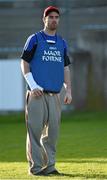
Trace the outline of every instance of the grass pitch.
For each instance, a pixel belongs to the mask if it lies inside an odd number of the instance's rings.
[[[83,179],[107,179],[107,112],[73,112],[68,114],[63,114],[62,117],[60,129],[60,133],[57,148],[57,152],[56,159],[57,161],[56,166],[60,172],[64,172],[64,176],[57,176],[43,177],[29,176],[27,171],[28,167],[28,164],[26,160],[25,144],[26,138],[26,130],[24,118],[24,114],[15,114],[4,116],[0,116],[0,179],[59,179],[78,179],[76,180]]]

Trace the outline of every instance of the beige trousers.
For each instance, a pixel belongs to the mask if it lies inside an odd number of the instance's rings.
[[[41,96],[39,97],[35,97],[31,95],[30,91],[28,91],[27,94],[27,98],[26,115],[27,135],[26,147],[27,157],[30,167],[30,173],[31,171],[34,175],[35,174],[39,172],[43,169],[46,168],[47,173],[53,171],[55,168],[55,163],[56,145],[58,137],[60,121],[61,111],[61,106],[60,101],[59,94],[51,94],[45,93]]]

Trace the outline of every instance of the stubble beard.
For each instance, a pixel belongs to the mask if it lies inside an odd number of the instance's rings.
[[[56,25],[52,25],[49,27],[47,28],[51,31],[56,31],[57,29],[57,25],[55,24]]]

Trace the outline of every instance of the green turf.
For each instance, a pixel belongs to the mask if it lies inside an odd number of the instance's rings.
[[[48,177],[36,177],[36,179],[78,179],[107,179],[107,112],[74,112],[67,114],[63,114],[61,124],[60,130],[60,134],[57,147],[57,154],[56,158],[57,160],[56,167],[66,175],[60,177],[56,176]],[[28,165],[26,159],[25,145],[26,135],[26,130],[24,118],[23,114],[14,114],[6,116],[0,116],[0,179],[35,179],[35,178],[28,175],[27,171]]]

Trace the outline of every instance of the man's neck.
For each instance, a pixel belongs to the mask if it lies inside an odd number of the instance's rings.
[[[54,36],[56,34],[56,30],[52,31],[45,28],[43,30],[45,34],[52,36]]]

